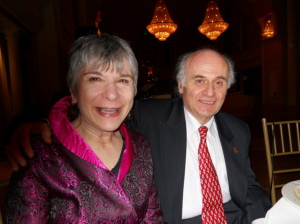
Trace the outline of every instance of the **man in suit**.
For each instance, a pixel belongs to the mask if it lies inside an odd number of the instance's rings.
[[[199,144],[199,136],[197,129],[202,125],[208,125],[208,146],[221,186],[225,211],[228,223],[249,223],[258,218],[263,217],[271,205],[269,199],[256,180],[250,165],[248,154],[248,148],[250,141],[250,134],[248,126],[241,120],[227,113],[219,112],[225,99],[227,90],[234,82],[233,64],[228,58],[211,49],[204,49],[184,55],[179,61],[177,68],[177,77],[179,92],[183,99],[159,100],[149,100],[136,102],[132,115],[133,121],[131,126],[149,138],[154,164],[155,181],[158,189],[165,220],[170,223],[181,223],[182,219],[189,223],[199,223],[202,208],[200,182],[197,157],[195,152]]]
[[[246,123],[231,115],[220,111],[225,99],[228,89],[234,82],[233,65],[229,58],[211,49],[202,49],[185,55],[178,61],[177,70],[178,89],[183,98],[159,100],[146,100],[136,101],[128,125],[145,135],[148,139],[151,147],[154,167],[154,176],[164,216],[165,222],[172,224],[181,223],[202,223],[203,198],[199,173],[198,150],[200,139],[198,128],[205,125],[208,129],[207,142],[209,153],[215,169],[221,189],[223,202],[227,223],[242,224],[247,224],[258,218],[264,217],[266,212],[271,206],[270,200],[261,187],[255,180],[255,175],[251,168],[248,153],[248,148],[250,141],[250,132]],[[16,150],[10,150],[14,161],[20,161],[15,154]],[[44,130],[44,136],[48,131]]]

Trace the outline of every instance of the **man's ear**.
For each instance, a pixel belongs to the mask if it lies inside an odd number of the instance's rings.
[[[178,92],[181,94],[183,94],[183,87],[182,82],[178,81]]]

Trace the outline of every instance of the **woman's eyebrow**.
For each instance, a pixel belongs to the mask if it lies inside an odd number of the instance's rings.
[[[102,75],[102,73],[97,71],[91,71],[83,73],[83,76],[91,74],[96,75],[100,75],[98,76]]]
[[[126,74],[128,73],[124,74],[120,74],[120,77],[126,77],[133,78],[133,75],[131,74]]]

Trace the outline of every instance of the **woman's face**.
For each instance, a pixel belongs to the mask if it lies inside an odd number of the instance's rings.
[[[77,83],[77,93],[72,95],[72,101],[77,103],[80,113],[73,123],[76,128],[83,128],[95,132],[95,133],[110,132],[116,131],[128,114],[132,107],[134,99],[134,85],[133,76],[125,65],[120,74],[116,69],[110,69],[104,72],[101,68],[93,70],[84,71]]]

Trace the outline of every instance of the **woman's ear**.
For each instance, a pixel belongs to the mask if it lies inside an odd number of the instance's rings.
[[[71,98],[72,100],[71,101],[72,105],[75,105],[77,102],[76,98],[72,92],[71,94]]]

